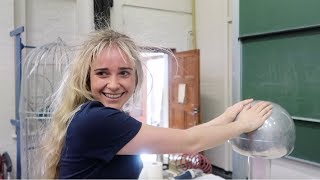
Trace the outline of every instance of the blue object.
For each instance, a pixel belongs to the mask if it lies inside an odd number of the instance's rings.
[[[10,120],[11,124],[15,126],[16,130],[17,140],[17,164],[16,177],[17,179],[21,179],[21,161],[20,134],[20,124],[19,109],[20,111],[19,104],[21,92],[21,86],[22,66],[22,49],[26,47],[27,48],[35,48],[32,46],[24,46],[21,41],[21,35],[24,31],[24,28],[25,27],[21,26],[17,28],[10,32],[10,36],[15,38],[15,74],[16,72],[15,81],[15,107],[16,105],[15,112],[15,119]]]
[[[187,171],[183,172],[183,173],[179,175],[174,177],[176,179],[193,179],[194,178],[191,173],[190,171]]]
[[[24,32],[24,28],[25,27],[21,26],[10,32],[10,36],[15,38],[15,63],[16,67],[15,72],[16,73],[15,80],[15,106],[16,104],[15,113],[15,118],[14,120],[10,120],[11,124],[15,126],[16,127],[17,143],[17,173],[16,177],[17,179],[21,179],[21,160],[20,153],[21,155],[20,142],[20,129],[19,110],[19,104],[21,88],[21,74],[22,70],[21,66],[22,62],[22,54],[21,52],[24,47],[24,46],[21,42],[21,33]]]
[[[194,179],[203,175],[203,171],[200,169],[187,169],[189,170],[185,171],[179,175],[174,177],[176,179]]]

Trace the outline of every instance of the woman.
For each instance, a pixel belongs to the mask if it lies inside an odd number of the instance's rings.
[[[43,148],[45,165],[43,172],[45,178],[120,178],[125,179],[138,178],[142,168],[142,163],[139,157],[141,153],[165,154],[176,153],[193,153],[209,149],[243,133],[252,131],[261,126],[271,113],[271,104],[267,102],[260,102],[251,107],[252,99],[242,101],[228,108],[223,114],[209,122],[185,130],[155,127],[140,122],[129,116],[123,109],[140,87],[143,79],[143,71],[140,59],[140,51],[133,41],[125,35],[109,29],[95,32],[83,45],[71,66],[70,70],[58,92],[52,120],[44,140]]]

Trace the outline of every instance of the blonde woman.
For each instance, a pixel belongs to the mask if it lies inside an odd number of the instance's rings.
[[[142,169],[142,163],[138,154],[145,153],[161,154],[166,153],[193,153],[209,149],[243,133],[252,131],[261,126],[271,113],[271,104],[267,102],[261,102],[251,106],[252,99],[242,101],[228,108],[223,114],[209,122],[185,130],[155,127],[145,124],[131,117],[123,111],[124,106],[139,89],[143,79],[143,72],[140,57],[140,51],[133,41],[127,36],[109,29],[96,31],[82,46],[78,55],[71,65],[70,70],[56,96],[56,103],[52,120],[44,140],[43,148],[45,165],[43,171],[44,178],[74,178],[137,179]]]

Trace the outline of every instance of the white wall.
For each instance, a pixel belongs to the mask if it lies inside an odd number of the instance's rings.
[[[192,49],[192,41],[189,32],[192,31],[192,11],[191,0],[177,0],[173,1],[169,0],[156,1],[144,0],[118,0],[114,2],[114,6],[111,10],[111,26],[112,28],[125,33],[129,35],[142,45],[147,46],[161,46],[167,48],[175,48],[180,51]]]
[[[0,89],[0,100],[1,98],[0,109],[0,153],[7,151],[11,157],[13,162],[15,161],[16,151],[16,144],[12,137],[15,134],[14,127],[11,125],[9,120],[15,118],[15,105],[14,88],[15,84],[14,60],[14,39],[8,34],[14,29],[14,4],[12,0],[2,0],[0,3],[0,60],[0,80],[1,84]]]
[[[197,46],[200,50],[201,68],[200,72],[201,76],[201,105],[202,121],[206,122],[210,120],[224,112],[225,108],[229,106],[229,102],[231,97],[229,83],[229,65],[231,61],[229,54],[229,37],[228,37],[230,29],[229,24],[229,1],[223,0],[202,0],[200,1],[196,1],[196,28]],[[231,152],[229,144],[226,143],[222,145],[207,151],[205,153],[214,165],[222,168],[228,171],[231,170]]]
[[[49,42],[55,41],[57,37],[61,37],[63,41],[68,42],[68,45],[77,45],[82,37],[83,36],[87,35],[88,32],[92,31],[94,26],[93,21],[93,1],[69,0],[60,0],[56,1],[48,0],[28,0],[25,7],[26,11],[26,33],[27,37],[26,42],[31,45],[39,46]]]

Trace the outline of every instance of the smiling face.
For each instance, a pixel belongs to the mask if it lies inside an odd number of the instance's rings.
[[[120,53],[119,49],[115,47],[109,47],[111,48],[106,48],[98,55],[97,59],[93,61],[91,65],[90,76],[90,82],[91,92],[95,100],[100,101],[104,106],[118,109],[122,109],[122,106],[127,102],[134,92],[136,85],[136,77],[135,68],[133,62],[127,58],[127,57],[124,53]]]

